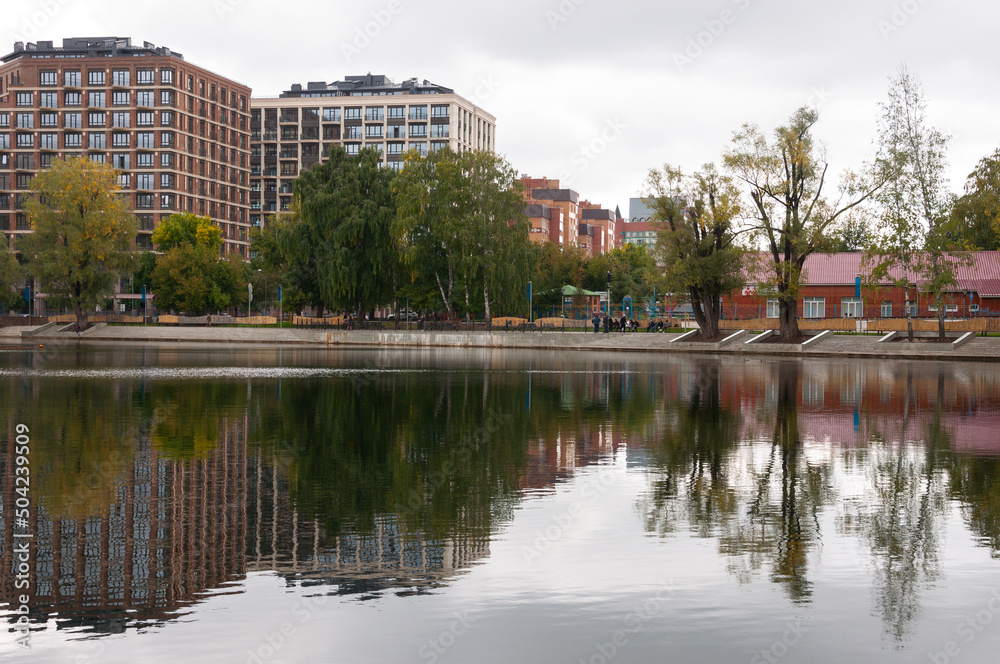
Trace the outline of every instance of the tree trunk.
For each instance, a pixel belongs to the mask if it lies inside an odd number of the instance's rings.
[[[447,292],[445,289],[441,281],[439,274],[435,271],[435,277],[443,303],[446,308],[448,319],[451,320],[453,314],[453,310],[451,302],[452,288],[453,282],[451,276],[451,271],[449,268],[449,279]]]
[[[909,305],[910,301],[909,294],[909,288],[905,288],[905,296],[904,311],[907,321],[908,341],[912,343],[914,339],[913,323],[912,316],[912,310]]]
[[[691,295],[692,307],[695,319],[701,329],[702,335],[705,340],[713,339],[719,335],[719,316],[717,298],[709,295],[699,295],[697,289],[692,289]]]
[[[798,318],[795,303],[789,303],[783,299],[779,298],[779,311],[780,337],[783,342],[794,342],[800,335],[798,324]]]
[[[939,295],[937,299],[938,305],[938,311],[937,315],[938,319],[939,337],[939,342],[946,342],[945,317],[946,313],[943,295]]]
[[[470,295],[469,290],[468,283],[466,280],[465,289],[465,308],[466,306],[465,317],[467,323],[470,319]]]
[[[490,304],[488,283],[484,278],[484,293],[485,315],[485,320],[490,323],[491,320],[491,309]]]

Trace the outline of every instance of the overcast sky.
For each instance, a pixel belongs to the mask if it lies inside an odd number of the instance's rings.
[[[583,197],[628,214],[628,198],[639,195],[648,169],[668,162],[690,170],[720,158],[735,129],[754,121],[769,133],[801,105],[815,105],[822,115],[817,128],[833,173],[860,166],[872,156],[879,102],[885,99],[888,79],[903,62],[922,82],[932,123],[953,136],[949,152],[951,188],[958,193],[978,160],[1000,146],[1000,92],[995,32],[1000,22],[1000,4],[979,0],[842,0],[833,3],[798,0],[711,0],[696,2],[637,2],[626,0],[512,0],[490,3],[450,0],[364,0],[326,2],[298,0],[176,0],[167,3],[111,0],[5,0],[3,52],[11,52],[14,41],[60,40],[65,37],[118,36],[172,48],[190,61],[251,86],[255,95],[276,95],[294,83],[340,80],[348,74],[383,73],[397,81],[416,76],[452,88],[498,117],[497,147],[521,173],[560,178]]]

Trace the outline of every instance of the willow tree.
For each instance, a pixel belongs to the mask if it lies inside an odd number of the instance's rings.
[[[731,179],[718,173],[713,163],[691,176],[684,176],[679,168],[666,165],[660,170],[651,170],[646,183],[651,196],[644,200],[654,211],[654,220],[660,223],[656,250],[665,273],[668,290],[681,294],[691,303],[694,316],[705,338],[711,339],[719,336],[719,321],[721,317],[721,298],[739,289],[744,283],[743,263],[744,253],[736,244],[736,220],[740,212],[739,193]]]
[[[138,227],[128,199],[118,193],[116,172],[112,167],[80,158],[55,161],[50,168],[39,173],[31,183],[32,195],[24,206],[33,232],[22,239],[18,246],[25,259],[28,273],[39,280],[41,287],[52,303],[66,303],[75,310],[77,322],[81,327],[87,327],[87,311],[112,295],[121,277],[130,273],[134,263],[132,244]]]
[[[302,221],[293,225],[287,247],[297,263],[307,265],[314,271],[321,300],[326,308],[355,311],[358,315],[392,301],[393,282],[398,266],[398,253],[392,229],[396,213],[392,186],[393,172],[382,167],[380,153],[373,148],[363,148],[357,156],[349,156],[342,145],[331,148],[329,160],[304,171],[295,182],[295,194]]]
[[[839,197],[833,204],[824,198],[828,166],[814,144],[812,129],[818,119],[817,111],[804,107],[794,113],[787,124],[776,129],[773,142],[769,142],[757,125],[747,124],[734,134],[733,143],[724,156],[724,164],[745,185],[752,204],[752,216],[756,222],[752,228],[762,236],[768,253],[758,271],[767,274],[762,287],[778,299],[781,340],[790,341],[799,336],[797,303],[804,264],[809,255],[830,245],[829,230],[842,215],[868,199],[883,183],[879,177],[868,183],[853,173],[844,173]]]
[[[0,248],[0,306],[12,306],[20,299],[16,289],[22,278],[22,272],[14,254],[7,249],[5,240],[3,244]]]

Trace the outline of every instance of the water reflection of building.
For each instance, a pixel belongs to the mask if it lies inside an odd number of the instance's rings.
[[[439,585],[465,569],[489,556],[489,531],[476,524],[454,524],[454,535],[432,539],[417,529],[408,528],[395,513],[376,516],[373,528],[331,535],[327,535],[317,519],[302,519],[292,500],[288,479],[284,471],[256,456],[249,460],[247,547],[247,570],[253,572],[275,571],[287,577],[307,582],[337,586],[339,593],[369,592],[390,587],[415,588]]]
[[[246,522],[246,431],[242,421],[221,420],[218,445],[208,457],[194,460],[173,460],[162,457],[145,436],[138,439],[136,452],[124,478],[87,478],[95,482],[111,481],[120,483],[115,501],[99,516],[67,518],[49,513],[44,506],[34,503],[29,521],[32,534],[31,604],[34,619],[55,615],[60,627],[90,626],[98,631],[121,631],[127,619],[142,623],[175,617],[179,610],[199,600],[206,589],[216,588],[243,574],[246,566],[244,545]],[[2,565],[0,569],[0,601],[7,601],[24,590],[15,591],[11,548],[14,524],[9,517],[3,522]],[[4,483],[4,515],[14,503],[13,484],[9,475]],[[5,451],[7,468],[12,468],[13,447]]]

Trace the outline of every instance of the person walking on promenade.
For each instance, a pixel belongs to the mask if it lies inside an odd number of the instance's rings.
[[[610,320],[609,316],[605,315],[604,317],[603,315],[603,322],[604,332],[605,334],[609,333],[610,325]]]
[[[624,313],[623,314],[620,320],[620,328],[623,333],[627,331],[628,327],[627,326],[627,319]]]
[[[594,318],[592,320],[593,327],[594,329],[594,333],[599,333],[599,329],[601,320],[599,315],[595,314]]]

